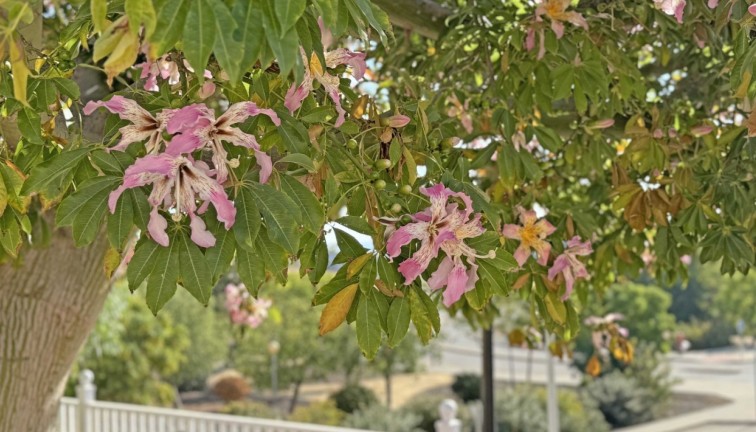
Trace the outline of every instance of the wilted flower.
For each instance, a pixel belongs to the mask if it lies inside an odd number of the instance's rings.
[[[340,47],[334,51],[324,51],[325,69],[315,52],[308,59],[304,49],[300,49],[305,67],[305,72],[303,80],[299,86],[293,84],[286,93],[284,105],[292,113],[301,106],[304,99],[309,95],[313,88],[313,81],[318,80],[334,103],[338,116],[334,126],[339,127],[344,123],[346,111],[341,107],[340,94],[338,89],[339,83],[339,77],[330,74],[325,68],[334,68],[344,64],[352,67],[352,75],[357,79],[362,79],[366,70],[365,53],[356,53]],[[318,22],[321,29],[321,41],[325,50],[331,41],[330,32],[324,27],[322,19],[319,18]]]
[[[162,134],[165,130],[167,121],[175,110],[164,110],[154,116],[143,108],[135,101],[116,94],[109,101],[89,101],[82,111],[86,115],[90,115],[96,108],[103,107],[123,120],[129,120],[132,124],[119,128],[121,138],[117,145],[108,150],[115,150],[124,151],[130,144],[146,140],[145,146],[148,153],[153,153],[160,150],[160,144],[164,142]]]
[[[535,12],[537,21],[542,19],[543,14],[551,19],[551,27],[559,40],[564,35],[564,26],[563,22],[569,22],[576,26],[581,27],[587,31],[588,25],[584,17],[578,12],[565,10],[571,5],[571,0],[548,0],[538,5]]]
[[[480,213],[470,218],[473,212],[471,200],[466,194],[452,191],[440,183],[429,188],[420,188],[421,193],[429,197],[431,205],[424,210],[411,216],[412,222],[399,228],[390,235],[387,244],[387,253],[392,259],[400,254],[402,246],[409,244],[414,239],[420,241],[420,246],[412,257],[399,264],[399,270],[405,278],[405,284],[409,284],[425,271],[433,258],[437,257],[440,250],[444,251],[446,255],[428,281],[430,288],[435,290],[447,286],[444,296],[444,304],[449,306],[461,298],[464,292],[473,289],[478,278],[475,258],[493,257],[493,250],[483,256],[464,243],[465,239],[476,237],[485,232],[480,221]],[[448,202],[451,197],[458,197],[464,206],[460,209],[456,204]],[[462,257],[466,258],[469,268],[465,266]]]
[[[679,23],[683,23],[683,15],[686,4],[686,0],[654,0],[656,7],[662,10],[665,14],[669,15],[674,16]],[[710,6],[711,8],[711,2],[709,2]]]
[[[229,314],[232,323],[236,324],[245,325],[251,328],[256,328],[265,321],[268,315],[268,311],[272,304],[272,300],[260,298],[257,299],[252,297],[247,290],[244,284],[228,284],[225,289],[225,297],[226,295],[225,307]]]
[[[254,135],[243,132],[232,125],[245,121],[248,117],[263,114],[269,117],[276,126],[280,125],[280,120],[274,110],[258,108],[254,102],[240,102],[233,105],[222,115],[216,119],[214,111],[203,104],[190,105],[175,111],[168,122],[166,129],[168,133],[177,134],[171,141],[167,148],[167,152],[176,155],[182,153],[190,153],[206,147],[212,151],[212,159],[218,182],[222,184],[227,180],[229,162],[227,158],[228,154],[222,144],[224,142],[254,150],[257,163],[260,167],[260,181],[265,184],[272,170],[272,162],[269,156],[262,151]]]
[[[545,239],[546,237],[554,232],[557,229],[545,219],[538,220],[535,210],[525,211],[522,207],[518,208],[520,221],[523,226],[512,224],[505,224],[502,233],[504,237],[522,241],[513,256],[521,268],[531,254],[531,249],[535,250],[538,256],[538,262],[541,266],[547,264],[551,246]]]
[[[468,111],[469,99],[465,101],[464,105],[460,102],[455,93],[446,100],[454,105],[448,109],[447,114],[451,117],[457,117],[468,134],[473,132],[473,123],[472,118]]]
[[[195,161],[185,156],[163,153],[158,155],[148,155],[139,159],[125,170],[123,184],[111,193],[108,200],[110,212],[114,214],[118,198],[125,190],[150,184],[153,186],[148,200],[152,208],[148,225],[148,231],[154,241],[163,246],[168,246],[169,240],[166,230],[167,222],[157,209],[162,205],[172,213],[174,220],[179,220],[185,213],[190,217],[191,239],[200,247],[212,247],[215,243],[215,237],[207,230],[204,221],[196,215],[204,213],[210,202],[216,208],[218,220],[224,223],[226,229],[231,229],[235,220],[236,210],[223,188],[216,180],[211,178],[212,172],[203,161]],[[204,202],[197,208],[197,200]]]
[[[581,242],[579,236],[576,236],[567,242],[567,248],[555,260],[553,265],[548,272],[548,278],[553,281],[559,273],[563,274],[565,280],[566,290],[565,294],[561,300],[565,300],[572,294],[575,279],[580,278],[588,278],[589,276],[584,264],[578,260],[577,256],[586,256],[592,253],[591,241]]]

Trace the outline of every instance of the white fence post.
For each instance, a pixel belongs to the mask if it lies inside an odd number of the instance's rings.
[[[77,428],[77,432],[92,432],[89,431],[86,413],[89,404],[96,400],[96,387],[94,384],[94,373],[90,370],[87,369],[80,372],[79,377],[79,384],[76,389],[78,403],[76,420]]]

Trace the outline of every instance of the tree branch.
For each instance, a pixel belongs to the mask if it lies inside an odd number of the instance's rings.
[[[393,25],[415,32],[431,39],[436,39],[446,29],[444,21],[451,13],[450,10],[432,0],[374,0],[372,1],[387,13]]]

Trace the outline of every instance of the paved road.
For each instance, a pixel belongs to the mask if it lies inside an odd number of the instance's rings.
[[[732,402],[707,409],[635,427],[621,429],[627,432],[756,432],[756,387],[753,352],[743,352],[736,350],[729,349],[694,352],[683,354],[669,354],[669,360],[673,376],[682,380],[674,389],[680,392],[710,394],[731,400]],[[431,360],[428,366],[430,371],[448,373],[471,372],[480,373],[480,334],[472,332],[461,325],[456,325],[450,320],[445,320],[442,340],[435,343],[440,354],[439,358]],[[546,354],[542,351],[530,352],[526,350],[509,348],[503,336],[494,337],[494,362],[496,379],[544,383],[546,378]],[[557,383],[561,385],[576,385],[580,375],[565,362],[556,362]]]

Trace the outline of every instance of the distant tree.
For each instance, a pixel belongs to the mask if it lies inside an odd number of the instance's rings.
[[[94,332],[87,342],[77,362],[78,369],[91,369],[94,373],[99,399],[140,404],[167,406],[175,401],[175,391],[170,379],[176,375],[187,362],[187,351],[191,344],[186,328],[176,324],[171,314],[163,313],[156,317],[147,309],[142,298],[129,294],[125,286],[117,286],[108,299]]]

